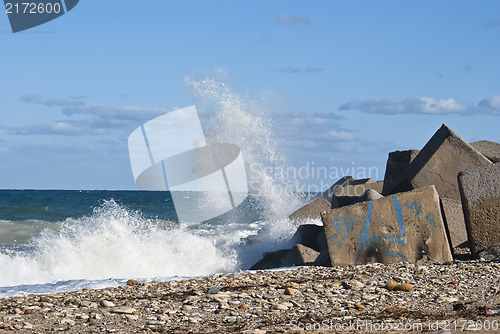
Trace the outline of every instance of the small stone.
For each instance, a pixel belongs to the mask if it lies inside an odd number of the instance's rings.
[[[358,303],[354,304],[354,307],[359,310],[366,309],[364,308],[366,307],[361,304]]]
[[[133,308],[129,307],[114,307],[110,309],[111,314],[112,313],[119,314],[132,314],[136,312],[137,311]]]
[[[361,290],[364,286],[364,284],[362,282],[354,280],[349,280],[347,281],[343,281],[342,284],[344,288],[348,289],[357,290]]]
[[[298,292],[298,290],[290,287],[286,287],[288,288],[285,288],[285,294],[288,295],[292,295]]]
[[[125,314],[125,317],[129,320],[138,320],[139,316],[136,314]]]
[[[391,266],[386,266],[386,268],[385,269],[389,271],[394,270],[395,270],[395,268]]]
[[[107,300],[101,300],[99,303],[100,306],[105,307],[113,307],[116,305],[112,302]]]
[[[386,290],[387,289],[391,291],[393,291],[396,287],[397,285],[398,287],[398,283],[394,281],[389,281],[386,286]]]
[[[213,287],[209,289],[208,292],[210,294],[216,294],[221,291],[220,290],[220,289],[216,287]]]
[[[134,286],[140,284],[140,282],[134,279],[130,279],[128,280],[127,281],[127,286]]]
[[[65,325],[64,324],[71,326],[75,325],[77,323],[73,320],[68,318],[65,318],[61,320],[61,324]]]
[[[295,289],[299,289],[299,284],[295,282],[289,282],[285,284],[285,287],[287,287]]]
[[[400,291],[404,291],[408,292],[413,290],[413,285],[408,283],[403,283],[405,284],[401,284],[396,287],[396,289]]]
[[[384,312],[394,313],[398,313],[405,312],[406,310],[406,308],[401,306],[398,306],[394,307],[390,307],[385,309]]]
[[[250,305],[248,304],[243,304],[239,307],[242,309],[246,309],[250,308]]]

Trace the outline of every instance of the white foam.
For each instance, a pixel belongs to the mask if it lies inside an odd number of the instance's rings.
[[[78,220],[72,225],[64,225],[58,233],[48,230],[32,241],[32,248],[29,252],[13,255],[0,254],[0,267],[2,271],[0,278],[0,286],[8,286],[28,284],[42,284],[66,280],[76,280],[80,279],[97,280],[112,278],[137,278],[169,276],[187,276],[202,275],[222,271],[233,271],[238,267],[235,255],[228,253],[222,253],[216,248],[215,241],[208,235],[202,236],[182,228],[162,228],[152,222],[142,218],[136,213],[130,212],[113,201],[108,201],[94,212],[92,216]]]

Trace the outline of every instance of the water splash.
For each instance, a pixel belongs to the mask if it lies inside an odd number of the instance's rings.
[[[0,254],[0,267],[2,271],[0,278],[0,286],[7,286],[23,284],[39,284],[63,280],[89,279],[94,280],[112,278],[138,278],[205,275],[217,272],[235,271],[237,267],[236,255],[230,252],[224,253],[217,249],[215,239],[189,231],[181,227],[166,223],[162,226],[156,222],[142,218],[138,213],[129,211],[112,201],[107,201],[90,216],[79,219],[73,224],[64,224],[58,232],[46,230],[32,241],[32,250],[14,255]]]
[[[303,203],[294,192],[296,185],[294,180],[289,180],[283,175],[273,171],[283,169],[286,161],[282,146],[281,140],[277,135],[270,115],[266,109],[266,102],[264,98],[254,99],[235,92],[230,85],[229,75],[223,69],[216,69],[207,75],[200,78],[186,77],[185,81],[195,98],[201,117],[205,119],[208,125],[205,129],[207,141],[212,142],[225,142],[238,145],[241,149],[246,166],[250,192],[255,197],[264,217],[271,220],[284,218]]]

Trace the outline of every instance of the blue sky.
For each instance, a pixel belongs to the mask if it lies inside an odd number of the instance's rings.
[[[247,96],[272,96],[266,110],[275,123],[278,133],[282,134],[282,152],[291,166],[298,167],[313,163],[317,166],[344,168],[351,166],[377,168],[382,179],[388,152],[403,149],[420,149],[443,122],[468,141],[483,139],[500,142],[500,1],[238,1],[82,0],[72,11],[53,21],[26,31],[12,34],[6,14],[0,14],[1,71],[0,110],[0,188],[69,189],[135,189],[127,149],[127,137],[140,124],[160,114],[197,103],[184,80],[221,67],[229,74],[231,89]]]

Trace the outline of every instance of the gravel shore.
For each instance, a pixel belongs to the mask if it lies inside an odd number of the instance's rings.
[[[476,261],[459,261],[454,263],[414,264],[403,263],[395,265],[371,264],[354,267],[303,267],[295,269],[219,274],[207,277],[178,281],[147,283],[130,280],[124,286],[102,289],[87,289],[47,295],[33,295],[0,299],[0,333],[37,333],[62,331],[71,333],[100,332],[132,333],[141,332],[192,333],[285,333],[352,332],[393,333],[409,331],[419,332],[454,333],[472,329],[476,332],[500,332],[500,316],[486,316],[484,309],[500,309],[500,264],[496,262]]]

